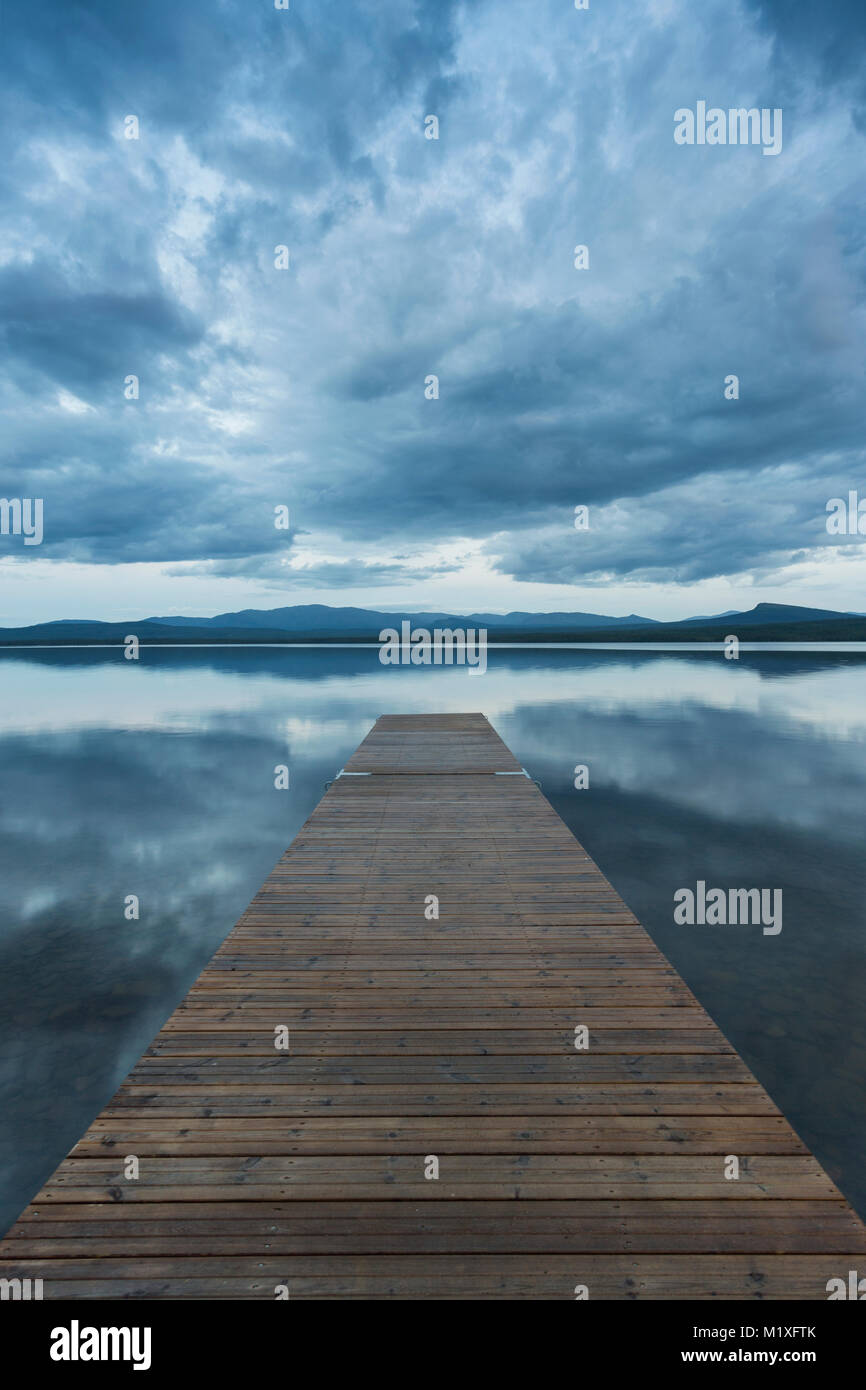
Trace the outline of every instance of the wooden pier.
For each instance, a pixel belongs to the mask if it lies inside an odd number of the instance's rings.
[[[43,1278],[45,1298],[237,1299],[320,1298],[589,1299],[827,1299],[827,1282],[866,1265],[866,1229],[752,1074],[484,718],[468,715],[382,717],[323,798],[244,915],[118,1091],[1,1243],[0,1278]],[[726,1177],[731,1156],[739,1160],[739,1179]]]

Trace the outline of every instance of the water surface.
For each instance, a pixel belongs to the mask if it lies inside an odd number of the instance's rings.
[[[490,649],[487,674],[470,677],[465,669],[381,667],[375,648],[144,649],[140,663],[126,662],[118,650],[0,652],[0,1229],[7,1227],[100,1110],[184,994],[376,717],[387,712],[483,710],[850,1199],[866,1214],[866,874],[862,837],[866,799],[866,656],[852,652],[746,652],[734,663],[718,652]],[[780,937],[763,936],[759,927],[681,927],[673,924],[673,892],[701,879],[713,887],[782,887],[785,921]],[[290,765],[291,790],[274,790],[274,766]],[[124,920],[124,899],[139,896],[140,921]],[[575,765],[589,767],[590,787],[574,790]]]

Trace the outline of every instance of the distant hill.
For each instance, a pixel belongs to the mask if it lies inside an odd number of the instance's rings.
[[[538,613],[512,612],[507,614],[475,613],[459,617],[445,612],[397,613],[351,607],[335,608],[318,604],[286,607],[269,610],[250,609],[217,615],[211,619],[180,617],[155,617],[146,621],[177,626],[264,629],[298,633],[329,631],[369,633],[374,625],[377,633],[384,627],[397,625],[409,616],[415,624],[430,628],[449,624],[513,630],[531,627],[535,630],[558,630],[565,626],[585,629],[622,624],[631,626],[654,625],[654,620],[631,614],[624,618],[610,617],[585,613]]]
[[[586,613],[478,613],[468,614],[389,612],[350,607],[334,608],[324,605],[300,605],[267,610],[251,609],[205,617],[166,616],[112,623],[95,620],[60,620],[18,628],[0,628],[0,646],[41,645],[119,644],[132,632],[145,644],[349,642],[376,642],[382,628],[398,628],[408,618],[416,627],[487,628],[490,641],[571,641],[620,642],[719,641],[732,634],[750,641],[866,641],[866,615],[788,605],[759,603],[752,610],[663,622],[632,614],[620,618]]]
[[[693,618],[682,620],[677,626],[683,627],[735,618],[740,626],[773,623],[837,621],[837,620],[862,616],[853,614],[841,614],[837,611],[769,603],[758,603],[754,609],[739,613],[729,611],[714,618]]]

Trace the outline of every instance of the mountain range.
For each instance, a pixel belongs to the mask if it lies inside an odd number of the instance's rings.
[[[143,644],[376,642],[382,629],[397,628],[407,619],[416,627],[487,628],[489,641],[573,641],[618,642],[719,641],[732,634],[751,641],[866,641],[866,615],[792,605],[761,603],[747,611],[698,616],[674,622],[656,620],[635,614],[618,617],[579,612],[530,613],[526,612],[457,614],[441,612],[391,612],[322,605],[296,605],[268,610],[248,609],[210,617],[164,616],[120,622],[75,619],[54,621],[16,628],[0,628],[0,646],[118,644],[133,632]]]

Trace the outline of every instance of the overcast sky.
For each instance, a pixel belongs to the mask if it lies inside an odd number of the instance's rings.
[[[866,485],[864,415],[866,392],[866,5],[847,0],[591,0],[587,12],[564,0],[294,0],[285,12],[268,0],[24,0],[4,7],[1,293],[3,316],[1,496],[44,498],[44,543],[0,535],[0,626],[60,617],[130,617],[326,601],[398,609],[572,609],[678,617],[774,601],[866,610],[866,538],[827,536],[826,501]],[[783,109],[783,151],[775,158],[752,146],[676,145],[675,110],[707,105]],[[589,531],[574,530],[574,506],[589,507]],[[291,530],[274,527],[278,505],[290,507]],[[724,399],[729,374],[740,377],[740,400]],[[575,269],[575,246],[589,247],[589,269]],[[439,140],[424,138],[427,115],[439,119]],[[275,247],[289,248],[289,269],[275,267]],[[139,140],[125,138],[127,116],[139,119]],[[141,382],[137,401],[123,394],[129,375]],[[439,377],[439,399],[424,397],[429,376]]]

